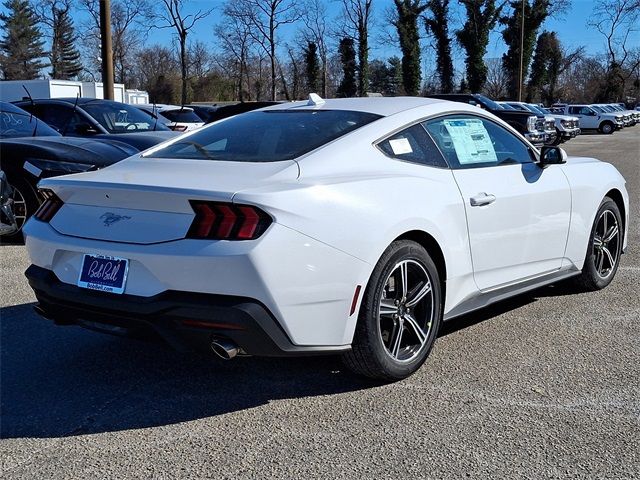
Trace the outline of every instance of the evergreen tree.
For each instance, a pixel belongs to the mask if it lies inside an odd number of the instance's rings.
[[[343,78],[337,90],[336,95],[338,97],[353,97],[357,95],[356,72],[356,56],[353,38],[346,37],[341,39],[339,45],[339,53],[343,71]]]
[[[436,59],[437,71],[440,82],[440,93],[453,93],[454,89],[454,71],[451,53],[451,40],[449,36],[448,24],[449,8],[449,0],[428,0],[428,7],[432,15],[424,18],[426,30],[435,37],[436,43]]]
[[[497,23],[502,9],[502,4],[496,7],[495,0],[458,0],[466,8],[466,21],[462,28],[456,32],[457,39],[466,52],[466,80],[468,88],[474,93],[480,92],[486,80],[487,68],[484,59],[487,49],[490,34]]]
[[[520,46],[522,31],[522,2],[524,1],[524,36],[523,59],[523,84],[526,77],[531,60],[538,30],[550,13],[551,0],[509,0],[512,11],[512,15],[503,17],[499,20],[505,27],[502,32],[502,36],[509,50],[502,57],[504,69],[508,77],[508,96],[514,99],[518,97],[519,86],[520,54]]]
[[[402,77],[404,89],[407,95],[417,95],[421,84],[420,47],[420,38],[418,30],[418,18],[426,9],[428,5],[422,3],[423,0],[394,0],[397,11],[397,18],[394,23],[398,33],[402,54]]]
[[[77,38],[75,34],[72,20],[69,14],[69,5],[62,8],[57,8],[54,4],[53,9],[53,26],[51,51],[49,56],[52,68],[51,74],[52,78],[66,80],[76,77],[83,69],[80,59],[80,54],[74,44]]]
[[[3,3],[7,12],[0,14],[4,35],[0,41],[0,53],[2,57],[2,72],[4,80],[28,80],[38,78],[41,69],[48,65],[41,60],[45,55],[41,33],[37,26],[37,17],[29,4],[28,0],[8,0]]]
[[[320,79],[320,68],[317,50],[317,46],[315,42],[308,42],[304,52],[307,86],[309,93],[316,93],[319,91]]]
[[[386,96],[392,96],[397,95],[402,92],[403,78],[403,71],[401,58],[396,57],[391,57],[386,62],[377,59],[370,62],[370,91],[376,93],[380,93]]]

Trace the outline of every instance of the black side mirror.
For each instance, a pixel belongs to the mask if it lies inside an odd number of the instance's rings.
[[[90,124],[86,123],[78,123],[75,127],[75,133],[79,134],[80,135],[87,135],[94,134],[98,133],[95,128],[93,128]]]
[[[549,165],[558,164],[562,164],[566,163],[567,155],[565,151],[561,148],[557,146],[542,146],[540,153],[540,158],[539,165],[541,168],[545,168]]]

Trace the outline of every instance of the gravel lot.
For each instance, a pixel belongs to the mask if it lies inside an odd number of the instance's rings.
[[[55,327],[32,313],[34,298],[22,273],[29,264],[23,246],[0,245],[1,364],[0,474],[5,478],[135,477],[306,478],[388,477],[449,478],[640,478],[640,226],[640,125],[609,136],[583,135],[565,145],[570,155],[593,156],[614,163],[626,177],[632,201],[630,244],[613,285],[601,292],[578,295],[565,286],[548,287],[448,323],[425,366],[413,378],[391,385],[381,385],[353,377],[333,358],[287,359],[242,358],[226,363],[207,357],[181,355],[159,346],[114,338],[73,327]]]

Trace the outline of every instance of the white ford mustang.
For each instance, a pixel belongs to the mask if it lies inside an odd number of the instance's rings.
[[[32,265],[25,273],[38,299],[37,312],[59,324],[78,324],[117,333],[137,333],[151,330],[175,346],[208,348],[229,359],[239,353],[258,355],[342,354],[348,366],[358,373],[393,381],[412,374],[427,358],[442,322],[541,285],[573,277],[585,290],[601,289],[611,282],[625,246],[629,206],[624,179],[612,165],[588,158],[568,158],[558,146],[537,150],[504,122],[475,106],[423,98],[322,99],[311,94],[309,101],[284,104],[233,117],[180,137],[100,171],[42,180],[40,187],[48,199],[24,230]]]

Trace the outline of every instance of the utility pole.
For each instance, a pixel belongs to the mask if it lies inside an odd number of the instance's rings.
[[[521,23],[520,53],[519,80],[518,91],[518,101],[521,102],[522,100],[523,80],[524,82],[523,73],[524,41],[525,10],[525,0],[522,0]]]
[[[114,100],[114,85],[113,62],[112,46],[111,25],[111,15],[110,0],[100,0],[100,26],[101,46],[102,68],[103,95],[104,99]]]

